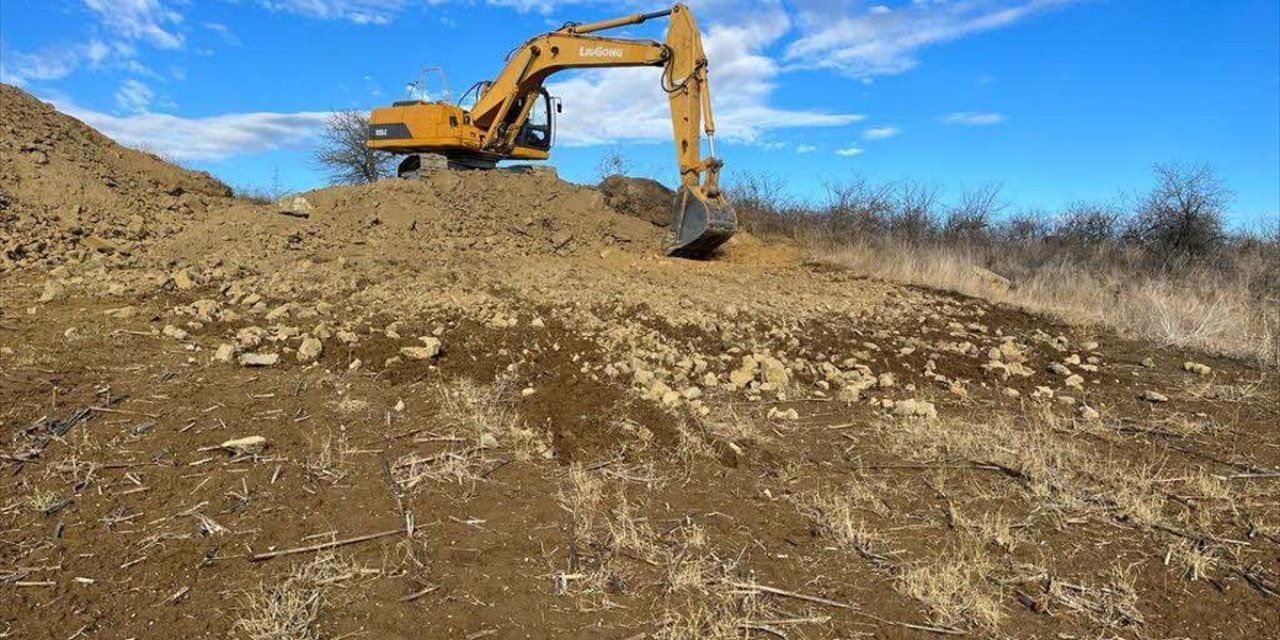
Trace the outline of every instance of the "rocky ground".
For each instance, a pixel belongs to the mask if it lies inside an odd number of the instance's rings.
[[[1258,638],[1280,624],[1280,399],[1274,373],[1247,364],[1138,343],[963,297],[874,281],[741,234],[711,261],[660,258],[658,218],[636,210],[636,197],[571,185],[544,174],[444,172],[419,181],[317,191],[272,204],[238,200],[216,180],[125,149],[11,87],[2,87],[0,142],[0,638],[899,638],[956,635],[1028,638]]]

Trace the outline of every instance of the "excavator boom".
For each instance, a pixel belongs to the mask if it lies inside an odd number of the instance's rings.
[[[661,248],[669,255],[692,257],[707,255],[730,238],[737,228],[736,214],[717,184],[722,162],[714,156],[714,128],[708,84],[707,63],[697,23],[686,5],[676,4],[666,11],[636,14],[585,24],[570,23],[555,31],[536,36],[512,52],[496,79],[472,87],[477,96],[470,109],[443,102],[409,101],[374,110],[370,119],[369,148],[411,155],[402,166],[417,170],[418,154],[436,154],[447,157],[451,164],[472,167],[491,167],[501,160],[539,160],[548,158],[553,135],[552,100],[543,85],[548,76],[567,69],[642,66],[662,67],[661,83],[669,102],[680,182],[672,207],[671,224]],[[597,32],[668,16],[669,22],[665,42],[600,36]],[[701,146],[703,132],[707,136],[710,154],[703,159]],[[539,106],[546,116],[542,121],[530,119]]]

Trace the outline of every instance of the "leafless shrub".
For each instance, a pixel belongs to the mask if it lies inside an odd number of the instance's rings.
[[[627,176],[631,175],[634,168],[632,163],[617,144],[611,146],[603,153],[596,166],[596,177],[598,182],[615,175]]]
[[[1219,250],[1226,239],[1223,221],[1224,210],[1232,198],[1231,192],[1209,165],[1161,164],[1153,167],[1158,182],[1138,205],[1138,214],[1131,232],[1153,257],[1165,263],[1178,260],[1203,258]]]
[[[332,112],[320,130],[317,144],[313,152],[314,163],[325,172],[330,183],[336,185],[353,185],[373,183],[391,174],[394,155],[370,149],[365,145],[368,138],[369,118],[367,112],[352,110]]]

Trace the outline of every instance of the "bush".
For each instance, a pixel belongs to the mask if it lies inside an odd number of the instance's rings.
[[[367,114],[361,111],[347,110],[331,113],[321,130],[319,140],[313,154],[314,162],[326,172],[330,183],[336,185],[352,185],[373,183],[391,174],[394,155],[366,148],[369,119]]]
[[[1226,239],[1223,221],[1224,211],[1233,195],[1208,165],[1163,164],[1154,166],[1157,183],[1139,204],[1136,219],[1130,234],[1152,257],[1167,265],[1209,257],[1221,249]]]

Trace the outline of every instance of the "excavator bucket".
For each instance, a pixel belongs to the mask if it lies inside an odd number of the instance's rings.
[[[673,200],[671,225],[662,243],[663,252],[668,256],[690,258],[707,257],[718,247],[731,238],[737,227],[737,218],[733,208],[722,195],[714,198],[710,198],[687,186],[680,187]]]

